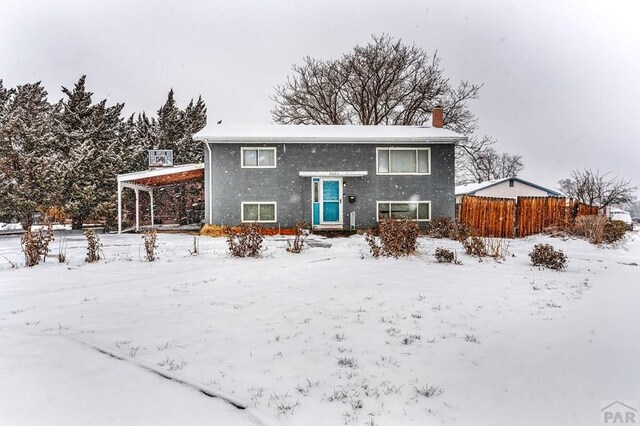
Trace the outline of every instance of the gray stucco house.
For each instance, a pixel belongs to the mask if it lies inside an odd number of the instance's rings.
[[[317,229],[347,229],[375,227],[379,218],[389,216],[412,219],[422,223],[439,216],[454,217],[455,208],[454,179],[454,145],[465,137],[439,127],[294,125],[240,126],[217,125],[206,129],[196,136],[204,145],[205,171],[205,223],[229,226],[245,222],[255,222],[272,227],[291,228],[301,219]]]

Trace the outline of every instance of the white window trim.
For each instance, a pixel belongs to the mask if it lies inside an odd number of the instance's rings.
[[[248,201],[246,202],[241,202],[241,223],[277,223],[277,202],[273,201]],[[259,205],[272,204],[274,207],[274,220],[256,220],[258,221],[250,220],[244,220],[244,206],[247,204],[254,204]],[[259,209],[258,212],[259,215]]]
[[[389,201],[376,201],[376,221],[378,222],[380,221],[379,212],[379,208],[380,204],[396,204],[394,203],[401,204],[428,204],[429,207],[428,212],[428,219],[417,219],[418,206],[416,205],[416,219],[409,219],[418,222],[427,222],[431,221],[431,201],[423,200],[414,201],[410,200],[402,201],[394,200]]]
[[[277,168],[277,152],[276,147],[241,147],[241,154],[240,156],[241,168],[262,168],[260,169]],[[274,166],[262,166],[258,165],[254,166],[244,166],[244,150],[272,150],[274,154]],[[259,159],[259,153],[257,153],[258,157]]]
[[[376,147],[376,162],[375,167],[376,171],[376,175],[380,175],[384,176],[389,175],[407,175],[422,176],[431,175],[431,155],[430,148],[426,147],[422,148],[402,147]],[[407,150],[416,151],[416,170],[418,170],[418,151],[427,151],[428,167],[429,172],[401,173],[389,172],[385,173],[383,172],[379,172],[379,152],[382,150],[397,150],[395,151],[403,150]],[[389,169],[391,169],[390,156],[389,157]]]

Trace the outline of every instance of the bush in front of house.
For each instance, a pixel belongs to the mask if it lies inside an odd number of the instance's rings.
[[[45,262],[47,254],[50,251],[49,246],[50,241],[54,240],[51,227],[47,227],[46,231],[40,230],[35,232],[28,230],[24,233],[21,239],[21,247],[25,257],[25,265],[31,267],[37,265],[40,261]]]
[[[158,247],[157,242],[157,233],[155,229],[145,231],[143,236],[145,249],[145,256],[147,261],[151,262],[157,259],[156,255],[155,250]]]
[[[623,238],[627,230],[627,225],[625,222],[618,220],[608,220],[604,226],[603,233],[603,242],[609,244],[615,243]]]
[[[264,237],[262,231],[262,227],[255,224],[243,224],[238,227],[231,228],[227,228],[225,232],[227,236],[227,244],[230,254],[234,257],[259,257],[262,250],[262,245]]]
[[[561,270],[566,268],[567,260],[566,255],[560,250],[555,250],[551,244],[536,244],[533,250],[528,254],[534,266],[540,266],[556,270]]]
[[[84,231],[87,242],[87,254],[85,260],[88,263],[92,263],[100,260],[100,254],[102,245],[98,236],[93,230],[88,229]]]
[[[449,217],[437,217],[432,219],[429,224],[427,231],[428,236],[432,238],[442,239],[445,238],[451,238],[454,228],[455,224],[453,220]]]
[[[417,222],[404,219],[385,218],[379,221],[377,231],[378,235],[377,237],[370,233],[365,234],[365,239],[369,245],[371,254],[377,258],[381,256],[397,258],[403,256],[408,256],[414,253],[417,247],[417,240],[419,233]]]
[[[467,255],[478,257],[481,261],[483,257],[487,256],[487,249],[484,241],[481,237],[475,236],[471,236],[462,241],[463,247]]]
[[[462,264],[457,259],[457,257],[454,251],[438,247],[435,251],[434,256],[438,263],[447,263]]]
[[[604,230],[607,220],[604,216],[594,215],[585,215],[576,217],[572,230],[575,235],[586,238],[593,244],[601,244],[604,240]]]
[[[472,233],[471,227],[467,224],[462,223],[458,222],[455,222],[451,230],[449,238],[450,238],[459,242],[462,242],[471,237]]]
[[[308,235],[306,229],[308,225],[305,221],[297,221],[296,224],[296,233],[294,237],[293,241],[287,239],[287,252],[294,253],[299,253],[303,250],[304,242]]]

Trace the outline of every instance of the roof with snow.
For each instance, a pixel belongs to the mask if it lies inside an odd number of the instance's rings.
[[[374,142],[397,143],[417,143],[421,142],[438,143],[455,143],[466,139],[466,137],[450,130],[446,129],[427,126],[396,126],[330,125],[221,125],[210,125],[194,136],[195,139],[211,143],[272,142],[315,143],[319,142],[332,143],[348,142],[353,143],[370,143]]]
[[[171,167],[156,168],[148,170],[123,174],[118,174],[117,179],[118,183],[127,184],[133,184],[144,187],[154,187],[181,183],[196,179],[200,179],[204,178],[204,163],[199,163],[195,164],[188,164]]]
[[[479,183],[472,183],[464,185],[459,185],[455,187],[455,195],[472,195],[481,190],[497,185],[506,181],[513,180],[546,192],[551,196],[561,196],[562,194],[556,191],[533,183],[517,177],[508,177],[504,178],[492,180]]]

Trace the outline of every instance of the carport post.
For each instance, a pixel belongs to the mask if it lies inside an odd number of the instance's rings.
[[[150,189],[149,191],[150,199],[150,203],[151,221],[151,226],[154,227],[154,206],[153,189]]]
[[[136,233],[139,229],[139,190],[138,188],[134,188],[135,194],[136,215],[136,223],[135,227]]]
[[[118,181],[118,189],[117,193],[118,205],[118,234],[121,234],[122,230],[122,216],[121,218],[122,212],[121,202],[122,194],[122,183]]]

